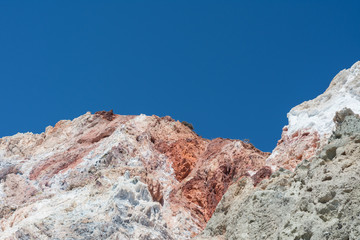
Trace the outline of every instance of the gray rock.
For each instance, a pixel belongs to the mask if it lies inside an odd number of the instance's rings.
[[[305,161],[298,165],[294,172],[281,171],[275,172],[268,181],[263,181],[255,190],[251,186],[251,181],[245,178],[232,185],[223,197],[216,210],[203,232],[197,239],[235,239],[239,240],[274,239],[330,239],[334,240],[341,239],[360,239],[360,160],[360,142],[358,136],[360,132],[360,119],[348,109],[336,117],[337,127],[330,139],[329,144],[324,147],[319,155],[309,161]]]

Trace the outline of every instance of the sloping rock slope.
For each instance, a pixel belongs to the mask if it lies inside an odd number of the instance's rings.
[[[273,174],[270,179],[262,181],[254,192],[251,181],[247,178],[243,178],[235,184],[231,186],[220,202],[213,216],[208,223],[206,229],[198,239],[296,239],[345,239],[360,239],[360,233],[360,152],[360,120],[358,115],[353,115],[350,110],[346,109],[337,114],[336,120],[337,124],[336,130],[330,138],[329,142],[323,147],[319,154],[309,160],[305,160],[297,166],[294,172],[282,168]]]
[[[341,71],[333,80],[328,88],[324,93],[313,100],[305,102],[294,108],[288,113],[289,125],[284,127],[282,137],[277,146],[267,160],[266,165],[251,178],[243,178],[232,185],[222,199],[216,210],[199,239],[359,239],[359,213],[357,200],[360,190],[355,186],[359,185],[359,168],[357,160],[359,156],[359,131],[360,127],[359,118],[355,113],[360,113],[360,62],[356,62],[350,69]],[[267,167],[269,168],[266,176],[261,175]],[[270,180],[261,181],[271,174]],[[255,182],[257,188],[252,187]]]
[[[200,137],[187,126],[168,117],[146,116],[123,116],[104,111],[93,114],[88,113],[71,121],[67,120],[61,121],[41,134],[24,133],[0,139],[0,239],[176,239],[188,239],[200,232],[212,215],[219,201],[230,185],[243,176],[248,176],[263,168],[269,154],[261,152],[252,145],[238,140],[220,139],[208,140]],[[258,174],[259,180],[264,175]]]
[[[308,159],[314,156],[320,148],[326,144],[328,139],[332,133],[334,126],[333,118],[336,112],[346,107],[350,108],[356,113],[360,113],[360,60],[349,69],[344,70],[337,74],[326,91],[314,99],[303,103],[293,108],[287,115],[289,124],[283,128],[282,136],[273,152],[267,160],[267,165],[271,166],[273,170],[283,167],[290,170],[294,170],[298,163],[305,159]]]

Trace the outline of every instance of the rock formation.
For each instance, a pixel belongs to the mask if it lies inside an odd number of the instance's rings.
[[[202,138],[195,133],[191,124],[174,120],[170,117],[144,116],[124,116],[104,111],[85,114],[73,120],[63,120],[39,134],[26,133],[0,139],[0,240],[32,239],[190,239],[194,237],[198,239],[360,239],[359,201],[360,191],[360,164],[357,160],[360,156],[360,91],[360,62],[356,62],[350,69],[341,71],[333,80],[325,93],[292,109],[288,114],[289,124],[283,128],[282,138],[271,154],[262,152],[248,142],[219,138],[211,140]]]
[[[344,120],[338,124],[336,130],[330,138],[330,142],[323,147],[320,153],[309,161],[305,160],[299,164],[293,172],[282,168],[271,176],[270,180],[265,180],[254,190],[252,183],[248,178],[243,178],[231,186],[220,202],[214,214],[208,223],[206,229],[198,239],[235,239],[239,240],[258,239],[330,239],[334,240],[341,239],[359,239],[360,235],[360,179],[359,175],[360,169],[360,118],[354,115],[345,115]]]
[[[251,144],[237,140],[221,139],[208,140],[200,137],[187,126],[168,117],[146,116],[124,116],[103,111],[93,114],[88,113],[71,121],[60,121],[53,127],[48,127],[44,133],[38,134],[26,133],[0,139],[0,239],[188,239],[200,232],[210,218],[222,196],[231,184],[241,177],[252,174],[263,167],[269,154],[259,151]]]
[[[359,158],[360,154],[360,118],[358,114],[360,110],[360,62],[356,62],[350,69],[341,71],[333,80],[325,93],[310,101],[305,102],[294,108],[288,113],[289,125],[284,127],[282,137],[277,146],[267,160],[267,164],[250,179],[244,177],[231,186],[223,197],[216,210],[203,233],[197,239],[326,239],[360,239],[359,203],[358,198],[360,191],[360,179],[358,175],[360,168]],[[271,175],[270,179],[266,179],[269,174],[265,175],[269,166],[273,171],[279,169]],[[262,176],[258,181],[257,175]],[[254,182],[258,186],[253,188]]]
[[[283,128],[282,138],[278,142],[276,147],[267,161],[267,164],[272,166],[273,170],[282,167],[290,170],[294,170],[298,163],[305,159],[308,159],[316,154],[317,150],[327,143],[327,140],[331,135],[335,125],[333,119],[336,112],[346,107],[352,109],[355,113],[360,113],[360,60],[349,69],[344,70],[337,74],[326,91],[313,100],[307,101],[293,108],[288,114],[289,124]]]

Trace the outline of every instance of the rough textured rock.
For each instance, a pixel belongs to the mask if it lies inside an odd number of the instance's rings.
[[[199,239],[295,239],[360,239],[360,179],[359,175],[360,169],[360,120],[357,115],[345,114],[341,121],[337,121],[337,127],[332,135],[328,144],[321,148],[320,154],[314,157],[309,161],[305,160],[297,166],[294,172],[289,171],[282,168],[273,174],[269,180],[263,180],[254,191],[250,178],[242,178],[237,183],[232,185],[223,197],[216,210]],[[340,115],[347,110],[337,113]]]
[[[231,184],[239,178],[243,176],[250,176],[251,173],[260,169],[264,164],[263,159],[269,155],[260,151],[250,144],[235,140],[223,139],[218,138],[209,143],[205,152],[199,158],[199,160],[193,170],[186,179],[171,192],[170,197],[171,201],[176,202],[180,201],[179,205],[184,206],[192,212],[192,215],[201,220],[200,223],[205,223],[209,220],[222,196]],[[203,228],[204,224],[199,226]]]
[[[326,92],[315,99],[301,104],[288,112],[289,125],[284,127],[282,137],[271,155],[261,152],[248,142],[219,138],[211,140],[200,138],[189,123],[176,121],[169,117],[145,116],[123,116],[104,111],[88,113],[71,121],[63,120],[39,134],[26,133],[0,139],[0,240],[31,239],[190,239],[206,228],[198,239],[360,239],[359,205],[360,189],[359,179],[360,135],[360,120],[356,113],[360,113],[360,61],[349,69],[341,72],[334,78]]]
[[[273,170],[282,167],[286,168],[290,170],[294,170],[298,163],[305,159],[309,159],[317,153],[318,149],[325,145],[328,139],[332,133],[335,123],[332,121],[336,112],[346,107],[351,109],[356,113],[360,113],[360,61],[353,65],[350,69],[344,70],[337,74],[326,91],[313,100],[307,101],[293,108],[288,114],[289,124],[283,128],[282,136],[273,152],[267,160],[267,165],[272,166]]]
[[[200,232],[210,218],[222,196],[231,184],[242,176],[251,175],[263,167],[269,154],[260,151],[250,144],[238,140],[220,139],[209,140],[201,138],[187,126],[168,117],[146,116],[124,116],[102,111],[94,114],[87,113],[71,121],[67,120],[58,122],[54,127],[48,127],[44,133],[38,134],[26,133],[0,139],[0,239],[188,239]]]

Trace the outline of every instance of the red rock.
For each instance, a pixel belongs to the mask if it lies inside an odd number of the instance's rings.
[[[199,221],[199,224],[202,228],[210,218],[223,195],[231,184],[239,178],[243,176],[249,176],[248,171],[257,171],[265,164],[264,160],[270,153],[264,153],[258,150],[251,144],[242,142],[238,140],[233,140],[217,138],[208,143],[206,149],[199,157],[195,167],[189,176],[182,181],[171,193],[170,197],[172,201],[177,202],[186,208],[190,209],[193,214]]]
[[[182,181],[186,177],[187,177],[194,167],[201,153],[203,153],[205,149],[206,141],[200,138],[193,139],[187,138],[189,139],[181,139],[168,145],[165,141],[158,141],[155,146],[156,149],[162,153],[166,154],[172,162],[172,166],[175,172],[176,178],[178,181]]]

